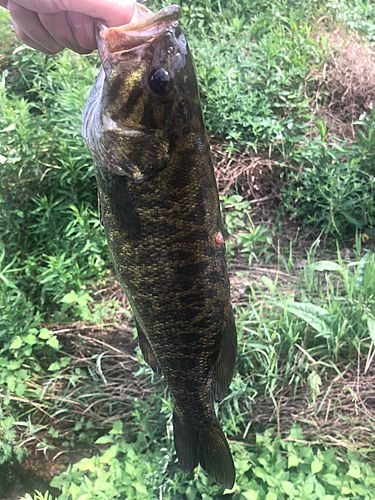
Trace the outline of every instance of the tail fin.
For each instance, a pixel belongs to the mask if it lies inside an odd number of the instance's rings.
[[[173,419],[175,448],[180,465],[185,472],[191,472],[199,463],[213,479],[224,487],[230,489],[233,487],[235,480],[235,470],[232,456],[225,436],[218,422],[216,421],[206,428],[201,430],[185,424],[181,418],[174,412]]]

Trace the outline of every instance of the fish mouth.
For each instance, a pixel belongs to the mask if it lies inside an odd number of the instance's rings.
[[[99,52],[106,52],[110,54],[132,50],[138,47],[151,42],[171,27],[171,25],[181,17],[181,8],[177,5],[171,5],[166,7],[155,13],[141,4],[137,4],[136,16],[136,20],[125,25],[117,27],[107,27],[100,23],[97,24],[98,28],[97,39]]]

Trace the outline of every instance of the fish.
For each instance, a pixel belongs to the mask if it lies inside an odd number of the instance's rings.
[[[235,481],[235,467],[228,443],[215,412],[215,401],[220,401],[226,393],[235,372],[237,341],[225,252],[225,233],[207,133],[205,128],[192,55],[179,22],[181,12],[179,6],[171,5],[155,13],[138,4],[138,18],[124,26],[110,28],[98,22],[97,40],[102,67],[83,111],[83,136],[93,156],[100,208],[100,215],[111,253],[116,273],[133,311],[140,348],[145,360],[153,370],[162,374],[173,397],[174,404],[173,417],[174,442],[177,458],[183,470],[190,474],[199,464],[218,484],[231,489]]]

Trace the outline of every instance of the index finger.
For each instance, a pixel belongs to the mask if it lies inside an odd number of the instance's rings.
[[[112,0],[108,1],[98,0],[13,0],[18,4],[28,9],[41,14],[51,14],[63,11],[70,11],[82,13],[91,17],[103,19],[110,26],[125,24],[130,21],[134,11],[136,0]],[[1,4],[6,2],[1,0]]]

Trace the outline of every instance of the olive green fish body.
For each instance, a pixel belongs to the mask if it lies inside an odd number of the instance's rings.
[[[175,404],[174,425],[176,451],[184,470],[192,470],[199,462],[219,482],[228,487],[234,483],[234,468],[228,445],[217,421],[214,408],[214,397],[219,400],[226,391],[233,376],[236,346],[236,334],[231,306],[223,240],[223,228],[216,185],[191,56],[184,37],[176,21],[158,13],[160,22],[153,27],[152,40],[145,44],[143,30],[141,49],[129,40],[129,27],[126,31],[126,42],[110,39],[109,34],[101,52],[104,67],[86,107],[84,118],[84,136],[94,154],[99,193],[101,216],[117,273],[134,312],[142,351],[149,365],[162,372],[173,396]],[[118,53],[120,42],[132,49]],[[107,52],[111,43],[117,45],[114,55]]]

